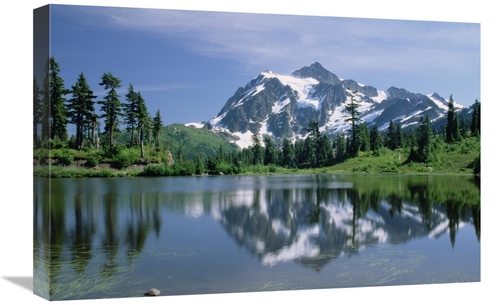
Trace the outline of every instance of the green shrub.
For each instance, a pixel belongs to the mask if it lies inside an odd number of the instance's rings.
[[[71,165],[71,164],[74,160],[74,156],[71,154],[64,154],[64,155],[58,158],[58,163],[62,165],[67,166]]]
[[[141,175],[146,176],[168,176],[169,174],[168,168],[166,165],[162,164],[154,164],[150,165],[147,165],[144,169]]]
[[[479,175],[480,173],[480,155],[474,160],[473,167],[473,172],[475,175]]]
[[[130,149],[125,149],[121,150],[118,154],[113,160],[117,165],[118,167],[122,169],[137,163],[141,162],[140,153],[141,152],[137,149],[133,148],[128,148]]]
[[[87,167],[94,167],[98,166],[99,162],[99,158],[96,156],[90,155],[89,157],[88,155],[85,165]]]

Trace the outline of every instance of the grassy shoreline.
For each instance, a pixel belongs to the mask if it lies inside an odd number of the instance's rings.
[[[370,154],[360,154],[358,157],[349,159],[341,163],[332,166],[315,168],[287,168],[274,165],[254,165],[241,168],[239,172],[235,174],[225,174],[228,175],[262,175],[285,174],[416,174],[435,174],[474,175],[474,163],[478,158],[477,154],[451,154],[446,157],[444,161],[426,164],[413,162],[408,162],[396,152],[392,152],[378,156],[374,156]],[[163,176],[184,176],[172,174],[172,171],[165,171],[166,166],[162,164],[148,164],[150,165],[133,165],[123,169],[106,168],[78,166],[49,165],[38,165],[33,167],[33,175],[38,177],[57,178],[130,177]],[[155,167],[164,171],[154,171]],[[150,170],[144,170],[149,167]]]

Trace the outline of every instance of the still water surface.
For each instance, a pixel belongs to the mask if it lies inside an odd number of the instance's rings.
[[[480,186],[472,177],[458,176],[332,175],[287,175],[273,176],[57,179],[34,178],[34,269],[35,293],[54,300],[126,297],[138,297],[154,286],[166,295],[376,286],[480,281]]]

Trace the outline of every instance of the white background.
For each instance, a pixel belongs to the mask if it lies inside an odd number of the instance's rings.
[[[182,9],[220,11],[377,18],[465,22],[481,23],[481,97],[483,126],[482,139],[482,156],[481,283],[471,283],[404,286],[392,286],[377,288],[326,289],[318,290],[167,297],[64,301],[65,304],[193,304],[197,303],[240,304],[263,304],[278,303],[299,304],[315,302],[335,303],[406,304],[493,304],[499,300],[495,290],[498,279],[498,255],[495,242],[499,241],[494,221],[489,215],[496,215],[500,203],[493,192],[497,169],[493,160],[499,137],[495,130],[488,131],[487,127],[500,123],[495,118],[500,100],[497,93],[499,45],[498,41],[500,29],[495,1],[488,0],[466,1],[381,1],[331,0],[283,1],[261,0],[230,2],[222,0],[198,1],[191,0],[175,1],[55,1],[50,4],[67,4]],[[49,3],[41,1],[11,1],[4,3],[0,12],[1,34],[0,103],[0,170],[2,181],[0,185],[0,295],[2,304],[40,304],[48,302],[32,294],[29,280],[32,276],[32,133],[31,125],[32,111],[32,23],[33,9]]]

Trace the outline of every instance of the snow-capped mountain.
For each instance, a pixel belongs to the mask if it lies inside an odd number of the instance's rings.
[[[382,131],[387,128],[391,120],[403,128],[417,126],[421,116],[426,115],[433,121],[446,116],[448,101],[435,93],[427,95],[410,92],[404,89],[392,87],[383,91],[371,86],[361,84],[353,80],[340,78],[316,62],[309,66],[297,70],[290,75],[283,75],[268,71],[262,72],[245,86],[238,88],[233,96],[229,98],[219,113],[205,124],[208,129],[228,132],[240,139],[234,142],[243,148],[251,145],[251,135],[255,132],[278,139],[286,138],[297,139],[306,137],[309,122],[317,121],[320,127],[320,131],[332,136],[350,129],[350,124],[345,120],[348,116],[345,110],[345,105],[353,97],[359,105],[358,109],[361,113],[361,120],[371,128],[375,124]],[[455,109],[462,109],[462,105],[455,103]]]

